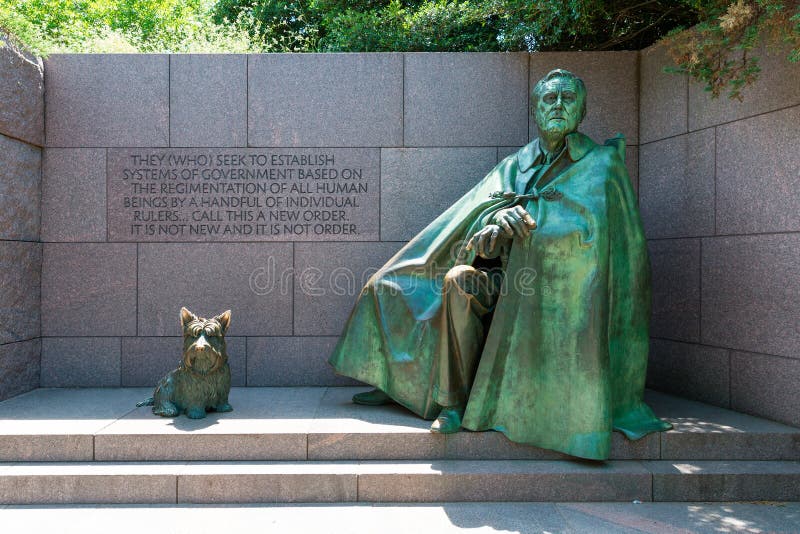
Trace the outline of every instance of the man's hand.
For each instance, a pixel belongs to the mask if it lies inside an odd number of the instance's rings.
[[[511,207],[500,210],[494,215],[494,220],[495,224],[500,226],[508,237],[514,237],[515,233],[517,237],[527,237],[530,233],[530,231],[536,228],[537,224],[528,212],[521,205],[516,205]]]
[[[480,257],[489,258],[495,247],[496,242],[498,238],[503,232],[500,226],[492,224],[486,226],[482,229],[475,233],[466,246],[466,250],[471,250],[474,248],[476,252]]]

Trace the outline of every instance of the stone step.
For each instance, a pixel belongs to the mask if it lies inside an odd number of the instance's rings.
[[[300,502],[413,502],[522,501],[526,502],[649,501],[705,501],[800,500],[800,462],[743,461],[723,462],[613,461],[605,462],[503,460],[497,461],[470,461],[444,460],[430,463],[410,462],[253,462],[129,463],[89,462],[0,464],[0,504],[202,504]]]
[[[154,417],[148,408],[135,408],[135,402],[152,394],[148,388],[95,389],[39,389],[0,403],[0,462],[57,461],[139,462],[144,461],[241,461],[482,460],[512,459],[555,460],[567,458],[557,453],[511,442],[497,432],[463,432],[446,436],[429,433],[427,423],[399,406],[364,407],[351,404],[350,397],[364,388],[234,388],[231,393],[232,413],[210,414],[205,420]],[[770,421],[650,391],[646,398],[657,414],[673,423],[676,429],[632,442],[615,432],[611,458],[617,460],[800,460],[800,430]]]

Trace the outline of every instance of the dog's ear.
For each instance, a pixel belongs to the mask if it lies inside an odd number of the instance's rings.
[[[222,334],[224,335],[229,327],[231,314],[231,310],[228,310],[223,313],[213,318],[220,323],[221,327]]]
[[[181,324],[182,328],[185,328],[187,324],[195,320],[197,320],[197,316],[195,315],[186,308],[182,307],[180,311]]]

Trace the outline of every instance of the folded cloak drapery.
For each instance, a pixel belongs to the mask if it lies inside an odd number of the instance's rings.
[[[435,316],[440,313],[443,279],[451,266],[476,262],[475,252],[464,250],[465,242],[500,209],[520,202],[539,224],[527,239],[515,239],[504,255],[505,275],[468,402],[462,426],[472,430],[499,429],[512,440],[591,459],[608,458],[612,428],[633,439],[668,428],[642,401],[647,361],[650,306],[649,262],[640,218],[623,159],[624,139],[619,136],[601,147],[580,132],[567,136],[566,160],[541,175],[528,198],[520,199],[514,185],[525,181],[539,155],[537,139],[502,161],[486,177],[408,243],[370,279],[359,296],[330,361],[337,372],[372,385],[423,418],[432,419],[441,411],[435,400],[439,330]]]

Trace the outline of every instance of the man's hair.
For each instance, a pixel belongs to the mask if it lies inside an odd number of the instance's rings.
[[[586,113],[586,99],[587,93],[585,85],[582,79],[573,73],[564,69],[553,69],[537,82],[532,91],[531,98],[535,97],[537,103],[544,84],[553,79],[558,78],[570,79],[574,81],[582,102],[581,109],[582,118]]]

